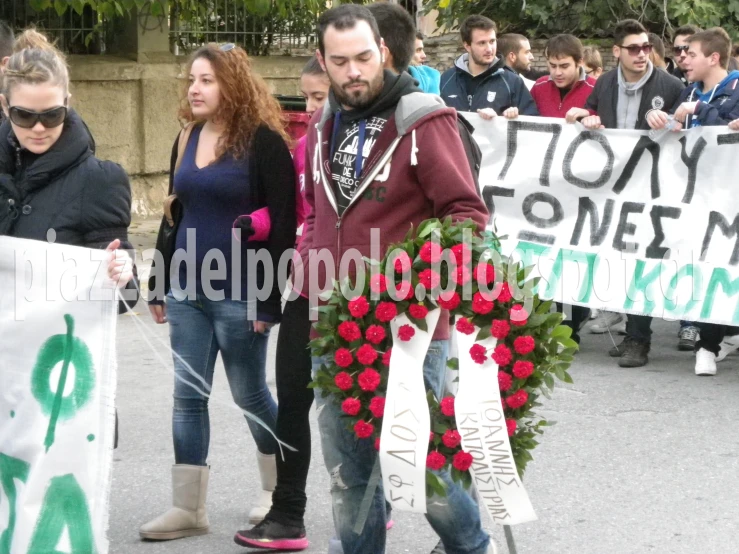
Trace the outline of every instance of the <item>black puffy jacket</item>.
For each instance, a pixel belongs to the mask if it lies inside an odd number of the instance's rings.
[[[105,248],[113,239],[121,239],[122,248],[131,249],[127,233],[131,218],[131,190],[127,175],[119,165],[109,161],[101,161],[94,156],[94,143],[85,124],[76,112],[70,110],[60,137],[48,151],[38,156],[20,148],[9,121],[5,120],[0,127],[0,234],[21,238],[46,241],[49,229],[56,231],[55,242],[70,245],[92,248]]]

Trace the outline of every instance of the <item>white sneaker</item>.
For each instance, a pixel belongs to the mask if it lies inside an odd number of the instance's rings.
[[[590,325],[590,332],[596,334],[602,334],[608,332],[611,328],[617,324],[624,322],[625,327],[625,315],[619,313],[607,311],[601,311],[597,319]]]
[[[716,358],[717,362],[723,361],[728,355],[739,348],[739,335],[735,335],[731,336],[726,336],[720,345],[720,351]]]
[[[591,309],[590,318],[592,320],[596,319],[599,315],[600,314],[600,310],[596,309]]]
[[[716,355],[709,351],[701,347],[696,353],[696,357],[695,374],[699,376],[711,376],[716,375],[717,370],[716,363]]]

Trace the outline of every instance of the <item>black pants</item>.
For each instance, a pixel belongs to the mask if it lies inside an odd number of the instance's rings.
[[[739,334],[739,328],[731,326],[707,323],[699,323],[700,333],[700,340],[695,344],[695,352],[702,348],[718,355],[720,349],[720,345],[726,336],[731,336]]]
[[[649,316],[640,316],[627,314],[626,332],[628,336],[640,343],[649,344],[651,343],[651,323],[653,318]]]
[[[285,525],[302,526],[307,500],[305,491],[311,456],[311,433],[309,419],[309,411],[314,399],[313,390],[308,388],[311,378],[311,356],[308,347],[311,324],[309,317],[309,302],[307,298],[301,297],[287,303],[284,309],[278,337],[276,355],[276,380],[278,404],[276,435],[282,441],[298,450],[294,452],[283,448],[285,460],[277,451],[277,483],[272,499],[272,508],[267,516]]]
[[[586,323],[590,316],[591,312],[590,308],[576,305],[571,305],[570,307],[571,319],[565,320],[561,324],[568,326],[572,329],[572,333],[571,337],[578,345],[580,342],[580,337],[579,332],[582,326]],[[558,312],[563,312],[564,305],[561,303],[557,303],[557,308]]]

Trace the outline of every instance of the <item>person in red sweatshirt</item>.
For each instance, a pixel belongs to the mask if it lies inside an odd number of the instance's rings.
[[[538,79],[532,88],[531,93],[541,116],[547,117],[564,118],[568,110],[574,107],[583,108],[596,83],[595,79],[587,75],[583,67],[583,46],[579,39],[569,34],[561,34],[553,37],[548,41],[545,52],[548,62],[550,75]]]
[[[317,303],[319,289],[329,289],[345,254],[381,257],[389,245],[401,241],[412,224],[416,228],[424,219],[450,217],[458,221],[472,219],[482,231],[489,216],[476,188],[457,128],[455,109],[447,108],[437,96],[422,93],[410,76],[382,69],[387,52],[373,16],[366,7],[346,3],[323,13],[318,22],[319,59],[332,83],[328,103],[313,116],[307,132],[305,194],[310,207],[299,249],[303,263],[294,269],[293,283],[296,291],[308,296],[312,304]],[[385,553],[386,523],[385,501],[381,485],[369,492],[372,499],[361,534],[354,533],[377,454],[371,439],[358,439],[348,430],[340,409],[316,389],[316,400],[324,460],[331,473],[334,523],[345,553],[380,554]],[[459,554],[484,554],[492,548],[488,534],[482,529],[478,505],[445,474],[441,475],[448,488],[444,502],[429,497],[426,515],[445,544]],[[448,316],[442,314],[424,364],[426,385],[438,395],[443,385],[449,334]],[[273,522],[240,534],[239,545],[260,547],[262,538],[277,529]],[[303,529],[283,529],[287,537],[304,535]],[[315,263],[318,256],[331,259],[333,264]],[[322,358],[313,358],[314,371],[320,368]]]
[[[583,108],[596,83],[596,79],[586,75],[583,65],[584,49],[579,39],[569,34],[561,34],[553,37],[548,41],[545,52],[548,62],[550,75],[538,79],[530,91],[540,114],[545,117],[564,118],[570,108]],[[570,306],[571,316],[566,318],[563,323],[573,329],[572,337],[576,342],[580,342],[579,332],[590,317],[590,309],[579,306]],[[558,308],[562,311],[562,305],[558,303]]]

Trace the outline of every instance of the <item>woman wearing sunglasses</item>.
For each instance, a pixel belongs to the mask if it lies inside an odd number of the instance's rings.
[[[176,233],[176,248],[194,252],[195,268],[176,263],[177,253],[172,259],[171,283],[168,287],[165,273],[155,265],[148,285],[156,297],[150,299],[150,310],[156,323],[169,322],[175,369],[173,435],[175,464],[172,468],[173,506],[166,513],[140,527],[140,536],[145,539],[168,540],[208,533],[209,527],[205,506],[209,475],[207,463],[210,435],[208,405],[217,354],[221,355],[235,405],[262,421],[246,418],[256,445],[262,489],[256,506],[250,511],[249,522],[259,523],[269,509],[276,478],[277,443],[274,436],[277,408],[266,383],[266,360],[269,329],[282,316],[277,274],[279,258],[293,247],[295,236],[295,176],[280,107],[261,78],[254,73],[245,50],[230,44],[219,47],[211,44],[194,52],[185,72],[189,77],[178,116],[186,125],[173,146],[170,174],[174,193],[183,211]],[[232,225],[241,215],[267,211],[269,229],[245,229],[251,241],[242,243],[232,238]],[[267,252],[274,270],[271,282],[265,282],[264,271],[256,272],[247,261],[248,250]],[[269,290],[268,298],[257,297],[255,305],[247,301],[255,282],[258,290]],[[255,228],[260,218],[252,217]],[[240,260],[240,268],[235,267],[234,260]],[[165,286],[156,284],[161,276]]]
[[[8,60],[2,79],[0,102],[6,119],[0,126],[0,235],[39,240],[92,248],[107,248],[109,255],[108,275],[121,286],[134,286],[131,260],[124,252],[115,252],[120,247],[131,248],[127,241],[127,229],[130,223],[131,193],[128,178],[120,166],[112,162],[98,160],[93,154],[91,137],[79,114],[68,108],[69,92],[69,77],[64,57],[49,43],[43,48],[24,48],[12,54]],[[35,31],[28,31],[19,37],[19,41],[33,42]]]

